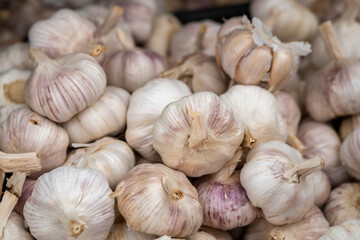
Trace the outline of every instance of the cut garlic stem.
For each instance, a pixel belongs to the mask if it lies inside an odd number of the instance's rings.
[[[201,24],[198,32],[196,40],[196,45],[199,52],[203,51],[203,48],[202,43],[207,30],[207,26],[204,22],[203,24]]]
[[[170,178],[169,179],[166,175],[161,178],[161,182],[164,189],[168,194],[170,199],[174,201],[177,201],[183,198],[184,196],[184,194],[179,187],[177,183],[176,185]]]
[[[129,38],[127,35],[122,29],[118,28],[116,31],[117,37],[119,41],[123,46],[126,50],[133,50],[135,49],[135,45],[134,44]]]
[[[40,171],[41,169],[41,162],[40,158],[38,154],[34,152],[30,153],[14,153],[10,154],[8,153],[0,152],[0,170],[4,172],[17,172],[15,171],[21,172]]]
[[[334,60],[342,59],[345,58],[344,53],[337,37],[330,21],[328,21],[320,25],[319,30],[327,50],[333,59]]]
[[[26,173],[14,172],[13,174],[7,182],[6,185],[7,188],[10,188],[10,192],[19,198],[21,195],[23,187],[26,177]]]
[[[79,48],[79,52],[83,53],[88,54],[93,57],[97,57],[104,53],[106,51],[106,47],[103,45],[95,43],[82,43]]]
[[[202,122],[201,113],[197,112],[190,111],[188,112],[188,116],[190,123],[190,135],[188,140],[189,146],[192,149],[194,149],[198,147],[199,145],[203,143],[207,136],[206,137],[206,132],[203,126]]]
[[[317,156],[309,160],[307,160],[284,173],[283,177],[286,179],[290,182],[298,183],[300,182],[300,178],[304,178],[308,175],[314,172],[322,169],[325,164],[325,162],[321,157]]]
[[[242,157],[243,152],[241,147],[239,147],[239,148],[235,153],[232,159],[230,159],[228,163],[218,172],[212,175],[211,179],[217,182],[223,182],[229,179],[233,174],[237,166],[240,161],[241,155]]]
[[[113,28],[118,22],[123,15],[123,9],[119,6],[113,6],[111,10],[106,19],[102,25],[100,29],[100,35],[104,35],[108,33],[109,31],[113,29]]]
[[[4,94],[5,98],[10,100],[13,104],[14,103],[20,104],[25,103],[24,94],[24,89],[26,81],[26,79],[19,79],[10,83],[6,84],[3,85]]]
[[[250,148],[250,149],[254,147],[255,146],[257,142],[257,138],[253,136],[249,130],[246,130],[244,135],[244,139],[242,143],[242,146],[246,148]]]
[[[70,220],[70,236],[73,236],[71,237],[76,238],[81,235],[81,234],[84,230],[85,228],[85,224],[81,223],[78,222],[74,220]]]
[[[306,153],[306,147],[295,134],[289,131],[288,132],[287,143],[296,149],[303,155]]]
[[[3,234],[3,230],[6,224],[11,213],[17,202],[18,198],[14,195],[9,192],[10,191],[5,191],[1,202],[0,203],[0,239],[2,239]]]
[[[57,65],[58,63],[50,58],[45,54],[41,48],[34,48],[29,50],[29,56],[37,65],[48,66],[49,66],[51,62],[52,64]]]

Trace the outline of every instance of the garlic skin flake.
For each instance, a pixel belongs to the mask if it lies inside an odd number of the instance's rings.
[[[155,236],[144,233],[141,233],[134,230],[130,227],[128,226],[126,222],[121,222],[123,223],[115,224],[113,225],[107,238],[107,240],[152,240],[155,238],[153,237]]]
[[[360,180],[360,151],[359,147],[360,143],[360,127],[358,127],[345,139],[341,146],[340,151],[340,157],[342,164],[346,166],[345,167],[347,170],[348,174],[358,180]]]
[[[275,141],[256,145],[249,153],[247,157],[247,161],[241,171],[240,177],[240,181],[247,193],[248,197],[253,205],[262,209],[265,219],[269,222],[276,225],[280,225],[288,223],[293,223],[300,220],[311,208],[314,202],[313,185],[306,176],[322,168],[325,163],[320,157],[316,157],[310,160],[304,161],[300,153],[283,142]]]
[[[69,142],[69,138],[65,130],[49,120],[33,112],[27,108],[20,108],[11,113],[7,119],[0,127],[0,147],[4,152],[11,153],[36,152],[40,155],[41,163],[41,172],[32,172],[30,176],[35,179],[42,174],[62,165],[66,158],[66,153]]]
[[[185,96],[191,95],[191,91],[183,82],[164,78],[158,78],[150,81],[144,86],[138,89],[131,95],[127,115],[127,119],[126,140],[128,144],[145,158],[151,161],[156,162],[161,161],[160,157],[153,147],[153,125],[155,121],[161,114],[164,108],[170,103],[176,101]]]
[[[5,48],[0,49],[0,61],[1,63],[0,68],[0,72],[4,72],[12,68],[22,69],[24,70],[28,70],[32,69],[34,64],[31,60],[28,55],[29,48],[29,44],[27,43],[15,43],[11,45],[10,45]]]
[[[107,179],[109,183],[110,188],[114,189],[121,179],[125,177],[130,170],[135,166],[135,156],[132,149],[128,146],[126,142],[109,137],[105,137],[91,144],[72,144],[75,146],[83,147],[75,150],[69,153],[66,161],[64,165],[74,166],[75,167],[93,169],[98,171],[102,173]]]
[[[183,173],[178,171],[173,170],[161,164],[141,164],[133,168],[129,173],[118,185],[113,195],[117,197],[117,202],[120,212],[124,217],[129,226],[137,231],[160,236],[165,235],[175,237],[187,237],[195,233],[200,227],[203,221],[201,205],[198,200],[198,193]]]
[[[25,104],[24,93],[24,89],[25,83],[28,77],[30,76],[31,72],[27,70],[20,70],[14,68],[2,73],[0,73],[0,107],[2,107],[6,106],[10,104]]]
[[[162,112],[159,118],[155,121],[153,134],[154,136],[154,148],[160,155],[163,162],[170,167],[182,171],[188,176],[197,177],[217,172],[223,167],[226,162],[232,158],[243,140],[244,130],[243,126],[235,120],[232,109],[221,100],[216,94],[209,92],[200,92],[181,99],[166,106]]]
[[[350,240],[358,240],[360,237],[360,220],[356,219],[352,219],[345,222],[341,225],[332,227],[328,229],[328,230],[323,236],[318,239],[320,240],[345,240],[343,239]]]
[[[106,77],[102,68],[93,57],[86,54],[82,54],[66,55],[56,59],[50,59],[45,53],[38,49],[33,49],[29,52],[31,56],[37,64],[37,66],[31,76],[26,82],[24,95],[26,102],[33,110],[43,116],[47,117],[51,120],[57,122],[64,122],[70,120],[73,116],[87,107],[95,103],[98,98],[103,94],[106,84]]]
[[[343,140],[349,135],[358,127],[360,126],[360,114],[358,114],[346,118],[342,120],[340,127],[339,133],[341,138],[341,140]]]
[[[3,233],[2,240],[32,240],[34,239],[29,232],[27,232],[24,225],[24,221],[21,216],[14,212],[12,212],[4,228]]]
[[[24,208],[24,215],[33,236],[40,240],[48,240],[50,235],[55,240],[72,239],[85,240],[97,240],[106,239],[114,220],[114,200],[109,197],[111,190],[106,179],[102,174],[95,170],[87,169],[79,169],[68,166],[63,166],[41,176],[36,183],[32,195],[27,201]]]

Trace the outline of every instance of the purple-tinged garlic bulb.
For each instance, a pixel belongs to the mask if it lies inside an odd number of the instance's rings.
[[[153,134],[154,138],[154,148],[160,155],[162,160],[167,166],[184,172],[187,176],[196,177],[214,173],[220,170],[234,155],[243,140],[244,130],[242,124],[236,121],[233,114],[233,110],[220,99],[216,94],[209,92],[199,92],[181,99],[166,106],[157,120],[155,121]]]
[[[121,214],[125,219],[129,226],[137,231],[160,236],[165,235],[175,237],[188,237],[196,232],[200,227],[203,221],[201,205],[198,200],[198,193],[183,173],[169,168],[161,164],[141,164],[133,168],[129,173],[118,185],[112,196],[117,197],[117,204]]]
[[[38,240],[46,240],[50,237],[55,240],[71,239],[84,240],[97,240],[106,238],[114,221],[114,200],[109,196],[112,191],[109,187],[106,179],[100,172],[90,169],[80,169],[68,166],[63,166],[43,175],[37,180],[31,196],[27,201],[24,207],[24,213],[25,219],[30,229],[31,234]]]
[[[283,43],[275,37],[259,19],[255,18],[250,22],[246,16],[242,17],[233,17],[224,23],[218,33],[218,38],[216,48],[216,56],[218,65],[222,68],[227,75],[237,83],[241,84],[252,85],[265,84],[269,87],[270,91],[279,90],[283,88],[295,75],[298,67],[299,60],[299,56],[304,56],[311,52],[309,43],[298,42]]]
[[[16,205],[14,209],[14,211],[22,217],[24,217],[23,212],[24,206],[26,202],[31,195],[33,191],[36,182],[37,181],[30,178],[26,178],[21,192],[21,196],[20,196]]]
[[[0,61],[1,63],[0,68],[0,72],[3,72],[8,70],[12,68],[22,69],[26,69],[29,70],[33,68],[33,63],[29,57],[28,54],[29,48],[29,44],[27,43],[15,43],[5,48],[0,50]]]
[[[126,222],[121,222],[123,223],[114,224],[110,230],[110,232],[107,238],[107,240],[152,240],[156,237],[155,236],[144,233],[138,232],[131,228],[131,226],[130,228]]]
[[[145,86],[138,89],[131,95],[127,115],[127,119],[126,140],[128,144],[142,156],[147,159],[154,162],[160,162],[161,158],[160,157],[153,147],[153,126],[155,121],[161,114],[164,108],[170,103],[176,101],[185,96],[191,95],[191,91],[184,83],[177,80],[172,80],[164,78],[160,78],[149,81]]]
[[[319,207],[323,206],[327,200],[331,190],[331,184],[328,176],[325,172],[321,171],[318,171],[311,174],[307,177],[308,180],[312,182],[313,186],[317,186],[314,189],[314,204]]]
[[[358,180],[360,180],[360,147],[359,149],[360,143],[360,127],[358,127],[344,140],[341,146],[340,151],[340,159],[342,163],[345,167],[349,175],[353,177]]]
[[[346,118],[342,120],[339,132],[341,139],[342,140],[343,140],[349,135],[358,127],[360,126],[360,114],[358,114]]]
[[[325,234],[318,239],[319,240],[345,240],[343,239],[350,240],[356,240],[360,239],[360,220],[358,219],[353,219],[347,221],[340,225],[336,226],[330,227]]]
[[[325,161],[319,157],[314,157],[313,159],[305,161],[299,152],[286,144],[279,141],[267,142],[269,143],[258,144],[250,151],[247,157],[247,161],[241,171],[240,177],[240,181],[247,193],[248,198],[255,207],[261,208],[265,219],[272,224],[279,225],[296,222],[303,218],[313,205],[314,201],[314,187],[312,182],[306,176],[321,169],[324,165]]]
[[[0,148],[5,152],[12,153],[36,152],[40,155],[41,163],[41,172],[32,172],[30,176],[33,178],[37,178],[42,174],[47,172],[62,165],[66,158],[66,153],[69,142],[69,138],[65,130],[49,120],[33,112],[27,108],[20,108],[11,113],[7,119],[0,127]]]
[[[104,92],[106,85],[106,77],[102,68],[93,57],[85,54],[66,55],[56,59],[50,59],[41,49],[33,49],[29,52],[31,56],[37,64],[37,66],[30,77],[26,82],[24,95],[26,102],[34,111],[56,122],[64,122],[69,120],[76,114],[80,112],[89,106],[95,103]]]
[[[4,227],[2,235],[2,239],[5,240],[32,240],[34,239],[29,232],[26,231],[23,218],[13,211],[7,221],[6,225]]]

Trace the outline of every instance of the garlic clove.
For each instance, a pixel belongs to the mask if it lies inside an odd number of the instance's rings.
[[[122,222],[122,223],[113,225],[107,238],[107,240],[153,240],[154,238],[154,236],[145,233],[141,233],[134,230],[130,227],[128,226],[126,222]]]
[[[164,235],[175,237],[187,237],[195,233],[200,227],[203,219],[201,206],[198,200],[198,193],[183,173],[171,169],[161,164],[142,164],[133,168],[129,173],[118,185],[115,192],[111,195],[117,198],[117,202],[120,212],[124,217],[129,226],[138,231],[161,236]]]
[[[343,140],[349,135],[358,127],[360,126],[360,114],[359,114],[343,119],[340,126],[339,135],[340,133],[341,140]]]
[[[35,239],[31,236],[31,234],[27,232],[24,225],[24,221],[21,216],[14,212],[12,212],[4,228],[3,232],[2,239],[7,240],[20,240],[18,239],[25,240],[31,240]]]
[[[358,180],[360,179],[359,170],[360,161],[359,160],[359,151],[360,131],[360,127],[358,127],[344,140],[340,148],[340,159],[342,163],[345,167],[349,175],[353,177]]]
[[[23,69],[27,69],[29,70],[33,68],[33,63],[29,57],[27,53],[29,50],[29,44],[27,43],[14,43],[14,44],[7,46],[7,47],[0,50],[0,62],[2,63],[0,67],[0,72],[4,72],[12,68]]]
[[[290,74],[293,73],[294,61],[290,52],[285,49],[281,51],[280,48],[279,50],[274,52],[273,55],[272,62],[271,66],[272,66],[270,74],[270,78],[268,83],[271,91],[271,90],[276,88],[280,89],[284,87],[291,77]]]
[[[25,103],[24,96],[24,89],[25,83],[28,77],[30,76],[31,72],[26,70],[11,69],[7,71],[0,74],[0,90],[3,94],[0,94],[0,107],[3,107],[10,104],[23,104]]]
[[[105,178],[102,174],[94,170],[86,169],[79,169],[68,166],[62,166],[40,177],[37,181],[31,196],[27,201],[24,207],[24,215],[33,236],[40,240],[48,239],[50,235],[55,240],[75,238],[79,240],[105,239],[108,235],[114,220],[114,200],[109,197],[111,191]]]
[[[328,229],[328,230],[324,235],[319,238],[319,240],[340,240],[344,239],[351,240],[356,240],[360,238],[360,220],[356,219],[357,220],[353,219],[347,221],[341,225],[332,227]]]
[[[94,58],[88,55],[84,54],[67,55],[56,59],[50,59],[45,53],[38,49],[33,49],[29,52],[31,56],[37,64],[37,66],[31,76],[26,82],[25,89],[25,100],[34,111],[56,122],[63,122],[67,121],[76,114],[96,102],[105,89],[106,83],[106,77],[104,71]]]

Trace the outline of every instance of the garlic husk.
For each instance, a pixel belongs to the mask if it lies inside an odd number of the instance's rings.
[[[359,147],[360,141],[360,127],[358,127],[344,140],[340,148],[340,159],[342,163],[345,167],[349,175],[357,179],[358,181],[360,178],[360,158],[359,160],[360,151]]]
[[[24,93],[24,89],[25,83],[28,77],[30,76],[31,72],[27,70],[20,70],[14,68],[2,73],[0,73],[0,90],[3,94],[0,94],[0,107],[3,107],[10,104],[25,104]]]
[[[0,72],[3,72],[8,70],[12,68],[25,69],[29,69],[29,70],[33,68],[33,63],[29,57],[28,54],[29,48],[29,44],[27,43],[15,43],[13,44],[0,50],[0,62],[2,63],[0,66]]]
[[[268,236],[270,232],[270,231],[276,226],[268,222],[265,219],[261,218],[260,218],[256,220],[253,223],[248,226],[247,227],[244,236],[243,235],[243,240],[264,240]]]
[[[126,140],[129,145],[146,159],[157,162],[161,161],[160,157],[153,147],[153,125],[156,119],[160,116],[163,109],[170,103],[178,100],[183,97],[191,94],[190,90],[184,83],[177,80],[173,80],[164,78],[159,78],[150,81],[144,86],[138,89],[131,95],[127,115],[127,119]]]
[[[358,127],[360,126],[360,114],[356,114],[358,115],[351,116],[346,118],[342,120],[340,127],[339,132],[341,139],[342,140],[343,140],[349,135]]]
[[[73,117],[62,125],[69,135],[70,143],[87,143],[108,135],[114,136],[125,130],[127,108],[128,104],[127,104],[130,94],[124,90],[120,88],[109,86],[107,86],[104,93],[95,103]],[[123,96],[125,96],[125,101],[123,100]]]
[[[66,158],[66,153],[69,142],[69,138],[65,130],[49,120],[33,112],[27,108],[21,108],[12,112],[5,122],[0,127],[0,147],[4,152],[11,153],[36,152],[40,155],[41,161],[41,172],[32,172],[30,176],[35,179],[42,174],[62,165]]]
[[[316,157],[310,160],[305,161],[299,152],[282,142],[278,141],[268,142],[269,143],[258,144],[250,151],[247,157],[247,161],[241,171],[240,177],[240,181],[247,193],[248,198],[255,207],[261,208],[265,219],[269,222],[276,225],[280,225],[288,223],[293,223],[301,219],[312,208],[314,200],[313,184],[306,176],[316,171],[320,170],[325,163],[320,157]]]
[[[14,212],[13,211],[8,219],[3,231],[2,240],[32,240],[34,239],[29,232],[27,232],[24,225],[24,221],[21,216]]]
[[[91,144],[80,145],[74,144],[72,146],[79,147],[85,146],[75,150],[69,153],[66,161],[64,165],[68,165],[81,168],[87,168],[96,170],[102,173],[107,179],[109,183],[110,188],[114,189],[121,179],[125,177],[130,170],[135,166],[135,157],[133,151],[126,142],[109,137],[105,137]]]
[[[235,120],[232,109],[221,100],[216,94],[209,92],[199,92],[181,99],[166,106],[159,117],[154,124],[154,129],[153,133],[154,139],[153,147],[160,155],[163,162],[170,167],[182,171],[188,176],[197,177],[217,172],[224,166],[226,162],[232,158],[243,140],[244,130],[243,125]]]
[[[356,219],[352,219],[345,222],[341,225],[332,227],[328,229],[328,230],[324,235],[319,238],[319,240],[344,240],[342,239],[351,240],[358,240],[360,237],[360,220]]]
[[[178,63],[175,67],[164,72],[160,74],[163,77],[180,80],[186,83],[193,92],[208,91],[212,92],[218,95],[224,93],[228,88],[229,82],[227,78],[223,73],[218,67],[216,63],[214,58],[205,55],[201,53],[196,53],[185,57],[182,62]]]
[[[232,238],[229,233],[216,229],[202,226],[199,230],[199,231],[189,237],[188,240],[232,240]]]
[[[327,200],[331,190],[331,184],[328,176],[325,172],[321,171],[318,171],[311,174],[307,177],[309,181],[311,181],[316,188],[314,188],[314,204],[319,207],[323,206]]]
[[[115,224],[113,225],[107,238],[107,240],[153,240],[154,238],[154,236],[145,233],[141,233],[134,230],[130,227],[128,226],[126,222],[121,222],[123,223]]]
[[[202,21],[189,23],[183,26],[183,28],[174,35],[171,42],[171,59],[175,62],[190,54],[201,51],[205,55],[215,57],[215,49],[217,38],[217,33],[220,28],[220,24],[211,20],[204,20]],[[202,28],[206,28],[203,31]]]
[[[329,222],[331,226],[340,225],[346,221],[352,219],[360,219],[360,213],[359,209],[360,199],[360,183],[345,183],[332,190],[325,206],[324,213]]]
[[[39,240],[43,240],[48,239],[50,235],[55,240],[75,238],[79,240],[105,239],[108,235],[111,227],[114,221],[114,200],[109,197],[111,190],[106,179],[102,174],[95,170],[87,169],[79,169],[68,166],[63,166],[41,176],[35,184],[32,195],[27,201],[24,207],[24,213],[25,219],[30,228],[31,234]]]
[[[277,0],[273,1],[261,0],[256,0],[251,2],[251,6],[250,9],[252,16],[259,18],[264,21],[272,21],[270,24],[273,32],[279,39],[286,42],[293,41],[298,41],[311,40],[316,33],[318,25],[318,21],[315,15],[308,9],[300,4],[298,0]]]
[[[21,195],[18,200],[17,204],[14,209],[14,211],[22,217],[24,217],[23,214],[23,209],[25,204],[27,200],[31,195],[35,185],[36,182],[37,181],[30,178],[26,178],[22,189]]]
[[[269,92],[261,88],[256,86],[237,85],[232,87],[226,92],[219,97],[233,109],[235,120],[244,125],[245,131],[243,146],[251,148],[258,143],[263,143],[276,140],[282,141],[286,141],[287,137],[287,128],[286,123],[282,117],[278,108],[278,105],[274,96]]]
[[[198,193],[183,173],[171,169],[161,164],[142,164],[134,167],[124,179],[119,183],[113,196],[117,196],[117,202],[120,212],[124,217],[129,226],[138,231],[160,236],[165,235],[175,237],[187,237],[193,234],[200,228],[203,219],[201,206],[198,200]]]
[[[93,57],[86,54],[82,54],[66,55],[56,59],[51,59],[43,52],[39,49],[31,49],[30,54],[37,64],[37,66],[27,81],[26,81],[24,94],[26,102],[33,110],[43,116],[47,117],[51,120],[57,122],[64,122],[69,120],[75,115],[96,102],[99,97],[103,94],[106,86],[106,78],[105,73],[102,68]]]

